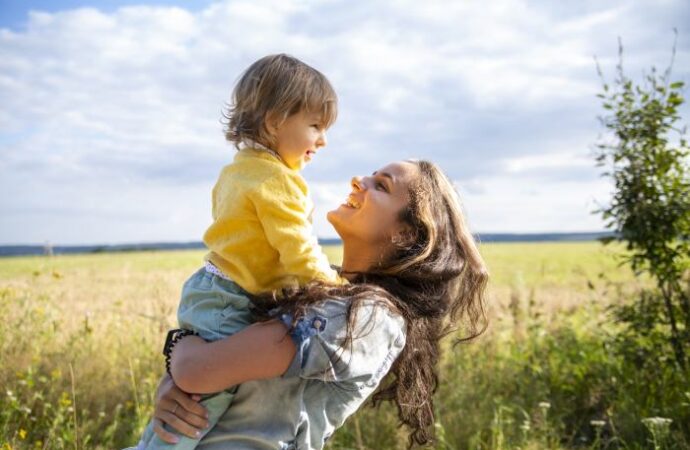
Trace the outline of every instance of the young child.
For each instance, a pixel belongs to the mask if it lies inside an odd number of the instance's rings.
[[[234,89],[232,103],[227,115],[226,139],[235,144],[238,150],[233,162],[222,170],[212,194],[212,223],[202,238],[209,250],[204,267],[194,274],[184,285],[178,312],[179,328],[193,330],[206,340],[217,340],[241,330],[251,323],[249,294],[259,294],[318,280],[337,284],[345,283],[330,266],[311,232],[310,218],[313,206],[309,199],[307,185],[299,172],[326,143],[325,131],[335,121],[337,113],[337,97],[329,81],[317,70],[290,56],[279,54],[264,57],[250,66],[244,73]],[[194,449],[199,441],[182,436],[177,444],[167,444],[155,435],[150,423],[137,449]],[[203,402],[208,411],[211,428],[231,404],[234,391],[230,390],[208,396]]]

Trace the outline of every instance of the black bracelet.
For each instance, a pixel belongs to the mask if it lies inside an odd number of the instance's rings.
[[[162,352],[165,357],[166,372],[172,377],[170,368],[171,362],[171,354],[174,347],[181,339],[187,336],[192,335],[198,335],[198,333],[194,331],[187,329],[173,329],[168,331],[164,346]]]

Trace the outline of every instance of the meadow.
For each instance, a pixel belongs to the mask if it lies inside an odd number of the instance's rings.
[[[635,293],[645,282],[617,263],[620,247],[605,247],[595,242],[482,244],[481,248],[491,270],[488,299],[490,328],[473,343],[446,347],[437,397],[436,449],[519,449],[690,448],[690,386],[686,375],[662,364],[653,379],[646,378],[616,354],[611,344],[619,326],[610,321],[607,306]],[[201,265],[203,251],[176,251],[5,258],[0,261],[0,449],[114,449],[134,444],[151,414],[154,390],[163,371],[163,359],[159,352],[166,330],[175,326],[175,311],[182,282]],[[406,449],[406,435],[398,426],[394,409],[385,405],[379,408],[363,408],[331,439],[328,449]],[[332,262],[340,262],[340,247],[327,247]]]

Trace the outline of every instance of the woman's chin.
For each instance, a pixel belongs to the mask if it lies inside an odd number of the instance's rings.
[[[327,213],[326,217],[328,222],[335,226],[334,220],[335,221],[339,220],[338,211],[339,208],[336,209],[332,210],[327,212]]]
[[[345,210],[345,206],[342,205],[337,208],[328,212],[327,213],[326,217],[329,223],[333,226],[336,231],[340,236],[340,227],[344,222],[346,220],[345,216],[347,212]]]

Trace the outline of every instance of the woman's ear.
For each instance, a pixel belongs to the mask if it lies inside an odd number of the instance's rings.
[[[409,226],[405,226],[405,227],[395,233],[391,237],[391,243],[398,247],[406,247],[412,244],[416,238],[415,234]]]

